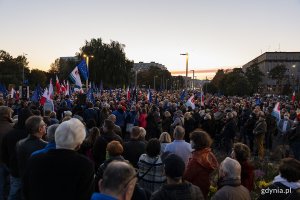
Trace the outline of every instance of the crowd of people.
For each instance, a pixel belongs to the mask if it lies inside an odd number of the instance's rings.
[[[193,94],[193,90],[183,97],[181,91],[153,91],[153,98],[147,98],[147,91],[141,91],[129,99],[125,91],[106,91],[92,101],[82,101],[81,96],[57,96],[51,101],[47,101],[43,106],[26,100],[4,99],[0,100],[0,200],[76,199],[80,200],[125,199],[163,199],[208,199],[213,172],[218,172],[218,189],[211,199],[251,199],[250,192],[254,190],[254,167],[251,161],[280,160],[279,172],[268,189],[290,189],[291,193],[281,194],[260,194],[259,199],[300,199],[300,122],[300,104],[286,98],[257,96],[253,97],[227,97],[206,94],[204,99],[195,96],[192,102],[186,103]],[[273,110],[280,103],[280,116],[275,117]]]

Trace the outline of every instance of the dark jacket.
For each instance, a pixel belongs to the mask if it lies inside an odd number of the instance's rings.
[[[16,154],[17,158],[18,166],[19,173],[21,177],[23,176],[27,163],[27,162],[30,157],[32,153],[38,150],[45,148],[45,147],[47,144],[48,143],[39,138],[33,135],[28,135],[27,137],[19,141],[16,145]]]
[[[256,123],[254,129],[253,128],[253,133],[255,136],[259,135],[263,135],[261,134],[265,135],[267,131],[267,125],[265,119],[259,119]]]
[[[94,144],[92,152],[93,152],[93,156],[95,161],[95,166],[100,166],[106,159],[106,148],[108,143],[114,140],[118,141],[122,144],[123,142],[120,136],[118,135],[113,132],[106,132],[108,133],[104,133],[99,137],[98,137]]]
[[[133,166],[133,167],[137,168],[138,167],[137,164],[141,155],[145,153],[146,149],[146,145],[144,141],[132,139],[129,141],[124,143],[124,150],[123,154],[124,158],[130,162]]]
[[[203,199],[204,200],[204,198],[200,189],[196,186],[188,182],[184,182],[180,184],[169,184],[163,185],[160,189],[153,193],[151,200],[201,200]]]
[[[89,200],[94,188],[94,168],[92,163],[87,158],[72,150],[60,149],[53,149],[46,153],[34,156],[29,159],[27,168],[26,169],[23,182],[25,199],[30,200],[54,200],[52,199],[61,200],[71,199],[74,200]]]
[[[86,123],[90,120],[95,120],[95,122],[98,122],[98,115],[97,111],[93,108],[89,108],[85,110],[83,114],[83,118]]]
[[[236,125],[233,119],[229,119],[229,121],[227,121],[224,127],[223,132],[224,133],[222,133],[225,139],[234,139],[236,132]]]
[[[4,136],[12,130],[13,130],[13,127],[10,119],[4,119],[0,120],[0,151],[2,148],[2,143]],[[0,164],[2,164],[3,163],[2,154],[1,152],[0,157]]]

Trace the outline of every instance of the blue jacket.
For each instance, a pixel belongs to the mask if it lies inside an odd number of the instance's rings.
[[[124,127],[125,126],[126,114],[123,110],[116,110],[111,113],[113,114],[116,116],[116,120],[115,124],[121,127]]]
[[[91,200],[118,200],[115,198],[104,194],[98,193],[93,193],[92,198],[91,196]]]

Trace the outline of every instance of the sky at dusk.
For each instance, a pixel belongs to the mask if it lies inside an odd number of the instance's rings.
[[[88,0],[84,1],[70,0],[28,0],[24,1],[10,0],[0,0],[0,48],[15,57],[24,53],[27,54],[30,69],[37,68],[47,71],[56,58],[75,55],[87,40],[94,38],[102,38],[104,42],[108,43],[112,40],[125,44],[125,51],[127,58],[136,62],[149,62],[153,61],[165,65],[170,71],[185,70],[185,57],[179,54],[189,52],[189,69],[200,70],[212,68],[218,68],[239,67],[266,51],[300,51],[300,0],[255,0],[251,1],[241,0],[153,0],[149,1],[143,0]]]

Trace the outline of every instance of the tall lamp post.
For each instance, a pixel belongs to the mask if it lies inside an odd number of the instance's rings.
[[[26,63],[23,63],[23,67],[22,76],[22,85],[23,85],[25,80],[24,69],[24,64]],[[24,57],[28,55],[25,53],[23,53],[23,58],[26,58]]]
[[[186,73],[185,84],[185,88],[189,87],[187,85],[188,71],[188,55],[190,54],[186,53],[183,53],[185,54],[179,54],[181,55],[185,55],[186,57]]]
[[[196,70],[190,70],[193,72],[192,83],[192,88],[194,91],[194,79],[195,75],[194,77],[194,71]]]
[[[87,69],[89,73],[89,59],[95,57],[92,55],[83,54],[83,57],[86,59]],[[87,76],[86,85],[86,89],[88,92],[88,78]]]

